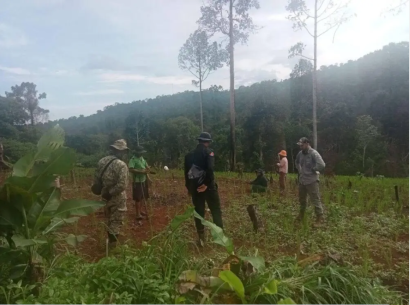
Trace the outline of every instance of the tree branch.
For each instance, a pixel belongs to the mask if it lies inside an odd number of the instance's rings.
[[[317,14],[319,15],[316,17],[320,18],[328,9],[331,2],[331,0],[329,0],[329,1],[326,8],[325,8],[321,14]],[[318,13],[321,9],[323,5],[326,1],[327,0],[323,0],[321,4],[319,6],[317,10]]]
[[[314,34],[313,36],[307,27],[306,27],[305,23],[301,20],[299,16],[295,14],[296,18],[297,18],[308,33],[311,37],[314,37]]]
[[[337,11],[345,7],[346,6],[338,6],[334,11],[325,17],[317,21],[318,24],[323,21],[334,15]]]
[[[309,58],[309,57],[302,55],[304,54],[299,54],[299,56],[309,60],[313,60],[311,61],[315,60],[313,58]]]
[[[198,79],[200,79],[198,78],[200,77],[195,74],[189,69],[187,69],[192,75]]]
[[[333,35],[332,43],[334,43],[335,39],[335,36],[342,23],[340,22],[335,31]]]
[[[326,30],[317,36],[319,38],[321,36],[325,34],[332,29],[337,26],[340,26],[341,24],[340,20],[339,22],[338,22],[335,24],[331,26]]]

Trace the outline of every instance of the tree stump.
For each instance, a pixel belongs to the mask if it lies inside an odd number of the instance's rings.
[[[70,173],[71,178],[71,182],[76,186],[76,179],[75,175],[74,170],[71,170]]]
[[[260,217],[257,211],[256,205],[254,204],[252,204],[247,206],[247,211],[253,225],[254,232],[257,233],[262,227],[262,225]]]

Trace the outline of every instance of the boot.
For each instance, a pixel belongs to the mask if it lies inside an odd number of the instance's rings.
[[[107,232],[108,236],[108,246],[109,250],[111,250],[115,248],[117,244],[117,238],[118,240],[117,236],[119,235],[108,233],[110,232]]]
[[[198,231],[198,239],[197,243],[198,247],[202,247],[200,248],[204,247],[205,241],[205,233],[199,233]]]
[[[321,227],[323,223],[324,220],[323,215],[317,215],[316,218],[316,220],[313,226],[316,228]]]

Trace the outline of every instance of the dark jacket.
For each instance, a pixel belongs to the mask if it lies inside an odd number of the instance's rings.
[[[252,192],[264,192],[267,190],[268,184],[268,179],[263,175],[259,175],[255,180],[251,182],[252,186]]]
[[[212,150],[206,147],[202,144],[198,144],[196,148],[185,156],[184,168],[185,180],[185,185],[189,191],[191,187],[190,185],[190,181],[188,178],[188,173],[192,165],[195,164],[206,172],[204,183],[209,189],[215,189],[214,166],[214,154]]]

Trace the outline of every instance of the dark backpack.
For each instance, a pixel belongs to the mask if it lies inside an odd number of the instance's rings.
[[[204,182],[206,175],[206,171],[200,167],[195,164],[195,157],[194,159],[195,154],[194,153],[193,159],[193,163],[187,175],[190,182],[190,184],[191,188],[195,190],[204,183]]]
[[[117,160],[117,158],[113,158],[107,163],[100,175],[98,179],[97,178],[97,182],[92,185],[91,188],[92,193],[96,195],[101,195],[103,187],[103,183],[102,178],[109,165],[115,160]]]

